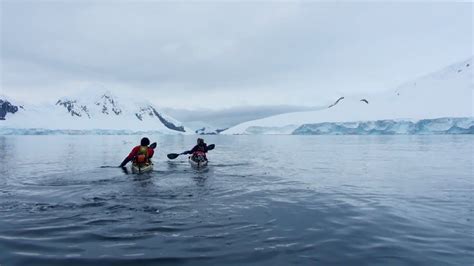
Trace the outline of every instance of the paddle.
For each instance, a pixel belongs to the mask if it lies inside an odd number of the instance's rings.
[[[170,159],[175,159],[180,155],[185,154],[183,153],[179,154],[175,153],[171,153],[166,156]]]
[[[175,153],[171,153],[166,156],[170,159],[175,159],[180,155],[182,155],[186,153],[184,152],[179,154]],[[207,146],[208,151],[211,150],[213,150],[215,148],[215,144],[211,144]]]

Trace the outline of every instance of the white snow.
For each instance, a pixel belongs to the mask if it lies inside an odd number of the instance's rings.
[[[131,132],[137,132],[141,131],[154,132],[166,134],[189,134],[190,130],[185,128],[186,132],[182,132],[170,129],[163,124],[153,113],[151,108],[154,108],[164,119],[178,127],[182,126],[181,123],[167,115],[163,114],[152,104],[146,101],[138,101],[128,98],[121,99],[107,91],[104,93],[89,92],[73,96],[60,98],[59,101],[72,101],[74,106],[73,110],[81,116],[73,115],[63,106],[57,104],[58,100],[48,104],[36,105],[24,105],[25,110],[20,110],[14,114],[7,114],[6,120],[0,122],[0,128],[12,130],[17,129],[36,129],[59,130],[73,130],[94,132],[94,130],[113,130]],[[136,114],[143,110],[142,120],[138,119]],[[14,100],[11,104],[15,104]]]
[[[281,134],[291,134],[290,130],[284,130],[284,128],[291,129],[292,125],[297,127],[306,124],[329,122],[345,122],[387,120],[401,120],[416,121],[422,119],[429,119],[445,117],[473,117],[472,100],[473,86],[473,57],[469,59],[412,81],[406,83],[392,90],[381,93],[369,95],[342,95],[343,99],[333,107],[317,111],[288,113],[242,123],[221,133],[224,134],[257,134],[274,134],[278,132],[277,128],[281,128]],[[367,99],[369,103],[362,102],[361,99]]]

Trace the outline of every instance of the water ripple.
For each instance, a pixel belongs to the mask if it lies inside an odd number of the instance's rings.
[[[472,265],[473,254],[472,161],[464,159],[472,155],[472,139],[460,136],[452,138],[446,136],[392,137],[336,137],[240,136],[236,137],[216,136],[208,138],[220,148],[210,153],[210,166],[201,172],[191,169],[184,158],[168,161],[158,151],[153,172],[139,176],[127,174],[116,168],[100,166],[116,164],[128,151],[126,147],[110,155],[110,147],[127,140],[132,136],[74,137],[55,136],[50,148],[56,151],[52,155],[45,149],[35,149],[39,137],[4,138],[14,158],[0,157],[0,265],[173,265],[177,264],[206,265]],[[195,142],[193,138],[160,136],[163,150],[181,150]],[[81,162],[72,161],[64,166],[64,156],[83,158]],[[35,150],[23,157],[15,155],[27,148]],[[17,171],[9,170],[12,161]],[[75,150],[63,149],[73,144]]]

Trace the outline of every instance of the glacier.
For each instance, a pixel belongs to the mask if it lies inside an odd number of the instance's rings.
[[[251,134],[292,134],[297,128],[299,133],[305,128],[310,132],[328,133],[333,132],[348,132],[366,134],[376,125],[382,127],[387,126],[390,130],[377,130],[381,132],[428,132],[444,132],[448,133],[465,132],[471,132],[465,127],[459,127],[455,126],[451,129],[436,130],[435,126],[441,124],[445,126],[450,124],[445,119],[462,122],[458,118],[465,122],[474,116],[473,56],[465,60],[420,77],[389,90],[368,94],[362,94],[342,95],[328,103],[315,102],[314,105],[323,105],[327,107],[321,110],[287,113],[242,123],[232,127],[221,133],[230,135]],[[408,121],[415,122],[415,126],[409,126]],[[429,128],[424,124],[430,122]],[[312,131],[306,125],[311,125]],[[356,130],[352,128],[362,126]],[[408,123],[397,122],[402,120]],[[422,128],[417,130],[416,125]],[[367,121],[362,123],[356,121]]]
[[[70,129],[56,129],[34,128],[16,128],[0,127],[0,135],[162,135],[167,134],[162,131],[152,131],[154,130],[146,131],[123,130],[105,129],[78,130]]]
[[[474,134],[474,117],[463,117],[461,118],[448,118],[424,119],[416,121],[404,120],[384,120],[353,122],[344,122],[304,124],[294,130],[291,134],[296,135],[415,135],[438,134]]]

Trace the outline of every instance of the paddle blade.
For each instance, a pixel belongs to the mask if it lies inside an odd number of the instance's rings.
[[[172,153],[171,153],[166,156],[170,159],[174,159],[177,158],[180,154]]]
[[[152,143],[149,147],[149,148],[154,149],[157,147],[157,143],[156,142]]]
[[[208,151],[209,150],[213,150],[215,148],[215,144],[211,144],[207,146]]]

